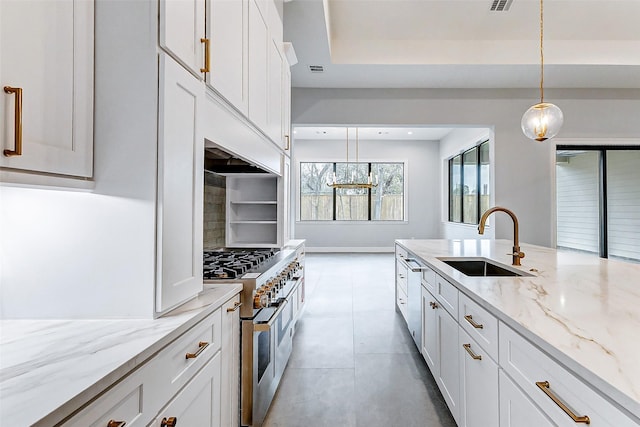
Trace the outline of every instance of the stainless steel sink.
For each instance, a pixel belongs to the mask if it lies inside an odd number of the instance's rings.
[[[532,275],[523,271],[504,265],[497,263],[494,261],[484,258],[449,257],[447,258],[437,258],[467,276],[493,277],[496,276],[532,276]]]

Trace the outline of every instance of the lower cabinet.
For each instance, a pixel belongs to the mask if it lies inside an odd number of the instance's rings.
[[[238,316],[239,296],[237,295],[165,347],[139,367],[114,382],[112,386],[62,424],[63,427],[102,427],[106,426],[161,427],[173,425],[205,427],[237,426],[239,410],[239,320]],[[171,424],[173,418],[177,424]]]
[[[150,427],[187,426],[210,427],[221,427],[220,407],[221,403],[221,354],[217,353],[202,369],[160,412],[158,416],[151,422]]]
[[[459,427],[479,427],[498,426],[499,403],[498,392],[498,366],[478,344],[460,327],[459,334],[460,373],[460,415],[458,423]]]
[[[499,397],[500,419],[499,427],[532,427],[555,426],[530,399],[516,386],[502,370],[499,371],[499,382],[500,392]],[[497,423],[485,425],[499,425]]]

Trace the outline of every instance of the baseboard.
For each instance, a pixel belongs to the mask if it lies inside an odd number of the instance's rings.
[[[392,247],[311,247],[307,246],[304,250],[308,253],[393,253],[395,249]]]

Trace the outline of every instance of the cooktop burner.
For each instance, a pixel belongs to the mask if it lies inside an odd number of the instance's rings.
[[[275,255],[278,251],[274,249],[252,249],[244,250],[240,249],[236,250],[220,249],[222,250],[204,251],[203,262],[203,273],[204,279],[233,279],[238,278],[250,271],[260,272],[259,266]]]

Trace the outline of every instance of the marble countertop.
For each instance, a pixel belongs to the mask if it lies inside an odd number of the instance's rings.
[[[242,289],[240,284],[211,285],[197,297],[159,319],[86,320],[5,320],[0,322],[0,424],[9,426],[54,425],[96,396],[107,387],[136,367],[218,308]]]
[[[397,240],[396,242],[429,264],[440,274],[446,277],[464,293],[496,315],[501,320],[540,347],[568,369],[588,382],[640,419],[640,340],[638,336],[640,329],[640,265],[531,245],[521,244],[521,249],[527,255],[521,261],[522,267],[513,267],[531,273],[533,277],[468,277],[438,259],[438,257],[486,257],[510,267],[512,242],[505,240]]]

